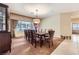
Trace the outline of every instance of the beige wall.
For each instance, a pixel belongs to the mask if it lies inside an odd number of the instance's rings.
[[[41,20],[41,24],[40,25],[42,29],[48,29],[46,30],[53,28],[51,29],[55,30],[55,37],[60,37],[60,15],[58,14],[56,15],[54,15],[52,16]]]
[[[54,15],[45,19],[41,20],[41,28],[46,29],[50,29],[51,28],[55,30],[55,37],[60,37],[60,35],[69,36],[73,35],[72,34],[72,29],[71,18],[71,14],[69,13],[64,13],[60,14]]]
[[[68,36],[72,35],[72,23],[79,23],[79,11],[75,11],[77,12],[66,13],[62,13],[60,16],[61,21],[60,22],[61,31],[61,35],[68,35]]]
[[[72,23],[79,23],[79,18],[73,18],[72,21]]]
[[[60,16],[61,21],[60,19],[60,25],[61,35],[67,36],[71,36],[72,34],[72,29],[71,18],[71,14],[69,13],[62,13]]]

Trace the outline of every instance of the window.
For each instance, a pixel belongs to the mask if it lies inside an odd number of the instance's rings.
[[[25,30],[30,29],[34,29],[34,27],[32,23],[32,22],[20,21],[18,21],[16,27],[16,31],[20,31],[23,32]]]
[[[79,30],[79,23],[75,23],[77,24],[73,24],[72,27],[73,30]]]

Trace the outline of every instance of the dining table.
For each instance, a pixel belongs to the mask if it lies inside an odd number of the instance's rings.
[[[45,35],[48,33],[42,32],[38,32],[37,31],[36,36],[37,34],[40,39],[40,47],[42,47],[43,43],[44,39],[45,41]]]

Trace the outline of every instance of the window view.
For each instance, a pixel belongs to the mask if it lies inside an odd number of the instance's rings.
[[[79,30],[79,23],[76,23],[72,25],[72,29],[75,30]]]
[[[34,29],[34,27],[32,23],[32,22],[20,21],[18,21],[16,27],[16,31],[24,32],[22,31],[29,29]]]

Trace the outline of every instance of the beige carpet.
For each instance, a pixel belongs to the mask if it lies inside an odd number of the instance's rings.
[[[38,45],[36,49],[34,46],[33,46],[27,41],[26,40],[26,39],[22,37],[23,38],[16,38],[12,39],[12,49],[11,53],[7,52],[9,53],[6,53],[6,55],[50,55],[57,47],[63,40],[64,39],[55,38],[53,39],[54,45],[55,46],[51,46],[49,49],[48,45],[45,44],[45,46],[44,44],[42,48],[41,49]]]

